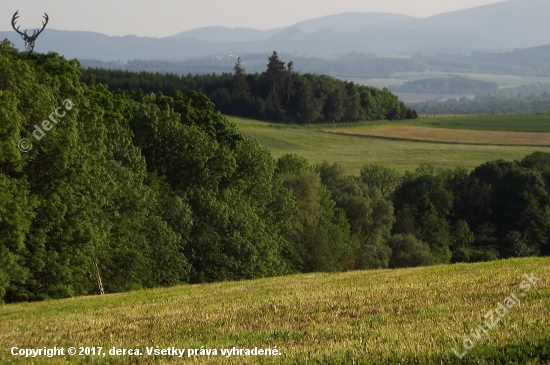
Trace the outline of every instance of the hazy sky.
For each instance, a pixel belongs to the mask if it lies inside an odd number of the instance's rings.
[[[140,36],[163,37],[199,27],[217,25],[266,29],[292,25],[302,20],[333,14],[348,12],[390,12],[425,17],[449,11],[496,3],[503,0],[338,0],[158,0],[50,0],[46,1],[28,0],[0,0],[0,31],[11,30],[11,17],[15,11],[19,9],[20,16],[18,23],[22,29],[40,27],[43,13],[47,12],[50,18],[48,28],[63,30],[77,30],[94,31],[113,36],[127,35],[131,34]]]

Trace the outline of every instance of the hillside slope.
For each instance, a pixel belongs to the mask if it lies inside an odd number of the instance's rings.
[[[259,53],[277,50],[284,53],[336,54],[356,52],[381,54],[431,52],[444,49],[448,52],[521,48],[539,46],[550,43],[550,24],[545,17],[550,11],[550,2],[543,0],[514,0],[478,7],[445,13],[426,18],[415,18],[397,14],[369,13],[346,13],[302,21],[293,26],[305,34],[296,38],[296,31],[288,32],[288,27],[265,30],[214,26],[185,31],[169,37],[157,38],[128,36],[122,37],[109,37],[91,32],[75,32],[46,29],[36,46],[36,51],[41,52],[54,49],[70,58],[91,58],[100,60],[169,59],[205,56],[220,53]],[[23,43],[16,31],[0,32],[0,39],[7,38],[22,49]]]
[[[548,313],[550,309],[550,258],[528,258],[477,264],[466,264],[409,269],[354,272],[339,274],[309,274],[270,279],[179,287],[38,303],[0,306],[0,347],[4,349],[23,348],[101,346],[103,352],[116,348],[138,349],[143,356],[61,356],[48,359],[41,357],[32,359],[41,363],[62,363],[67,360],[78,363],[182,363],[219,364],[241,363],[287,364],[441,364],[547,363],[550,359],[550,338]],[[217,349],[218,356],[165,356],[153,357],[147,355],[147,348]],[[520,302],[511,306],[497,324],[485,334],[479,330],[488,311],[497,309],[514,292]],[[221,349],[246,348],[276,349],[281,356],[221,356]],[[0,362],[28,363],[24,357],[15,357],[5,350],[0,352]],[[473,347],[461,360],[452,352],[453,348],[463,355],[463,340],[472,338]],[[532,274],[541,280],[531,279],[535,284],[527,290],[525,274]]]

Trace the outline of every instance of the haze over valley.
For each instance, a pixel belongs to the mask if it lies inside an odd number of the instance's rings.
[[[425,18],[385,13],[346,13],[305,20],[288,27],[266,30],[212,26],[181,32],[168,37],[160,38],[129,36],[111,37],[95,32],[56,30],[54,26],[45,30],[36,46],[37,53],[54,49],[67,58],[91,59],[107,61],[122,60],[183,59],[217,54],[252,53],[263,53],[275,50],[282,53],[316,54],[320,55],[357,53],[374,53],[379,55],[429,53],[448,53],[535,47],[550,43],[550,24],[547,17],[550,12],[550,3],[543,0],[510,0],[499,3],[445,13]],[[20,47],[22,41],[14,31],[0,32],[0,38],[7,38]]]

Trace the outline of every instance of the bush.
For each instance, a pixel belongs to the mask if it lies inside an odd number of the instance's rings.
[[[494,248],[481,249],[477,249],[462,247],[454,251],[452,256],[451,263],[467,263],[484,262],[498,260],[499,256],[498,252]]]
[[[411,234],[399,234],[391,237],[388,241],[388,246],[391,248],[392,252],[389,264],[389,268],[392,268],[426,266],[433,265],[435,260],[430,250],[429,245],[417,239]]]

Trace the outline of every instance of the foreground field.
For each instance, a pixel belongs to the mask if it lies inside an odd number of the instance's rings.
[[[452,168],[461,167],[471,169],[485,162],[498,159],[511,160],[520,159],[535,151],[548,149],[537,147],[503,146],[487,145],[453,145],[442,143],[429,143],[409,141],[393,141],[382,139],[371,139],[327,133],[336,129],[344,128],[352,133],[356,129],[386,125],[396,126],[403,125],[410,125],[414,122],[389,122],[363,123],[346,126],[318,125],[306,126],[275,124],[240,118],[230,117],[238,126],[241,133],[251,138],[258,139],[262,145],[267,146],[276,159],[285,153],[296,153],[305,157],[312,163],[316,164],[325,161],[340,163],[345,168],[347,173],[358,175],[361,167],[368,163],[377,163],[395,167],[398,171],[414,170],[420,163],[430,163],[437,167],[446,168]],[[458,120],[462,123],[468,123],[466,118],[445,118],[452,122]],[[418,124],[433,121],[430,119],[413,121]],[[443,128],[443,118],[435,119]]]
[[[114,347],[140,350],[143,356],[63,356],[50,358],[36,357],[32,362],[45,364],[70,362],[104,364],[194,363],[203,364],[465,364],[550,364],[550,258],[529,258],[478,264],[465,264],[409,269],[302,275],[279,278],[178,287],[37,303],[0,306],[0,363],[30,363],[24,358],[10,355],[11,347],[26,348],[100,346],[107,352]],[[147,356],[146,347],[170,348],[217,349],[219,356]],[[488,312],[497,309],[513,292],[520,302],[512,305],[495,326],[486,333],[480,330]],[[252,348],[274,349],[275,345],[281,356],[220,356],[221,349]],[[474,345],[460,361],[453,351],[464,354],[463,342],[469,337]],[[526,291],[524,274],[532,274],[539,279]]]

